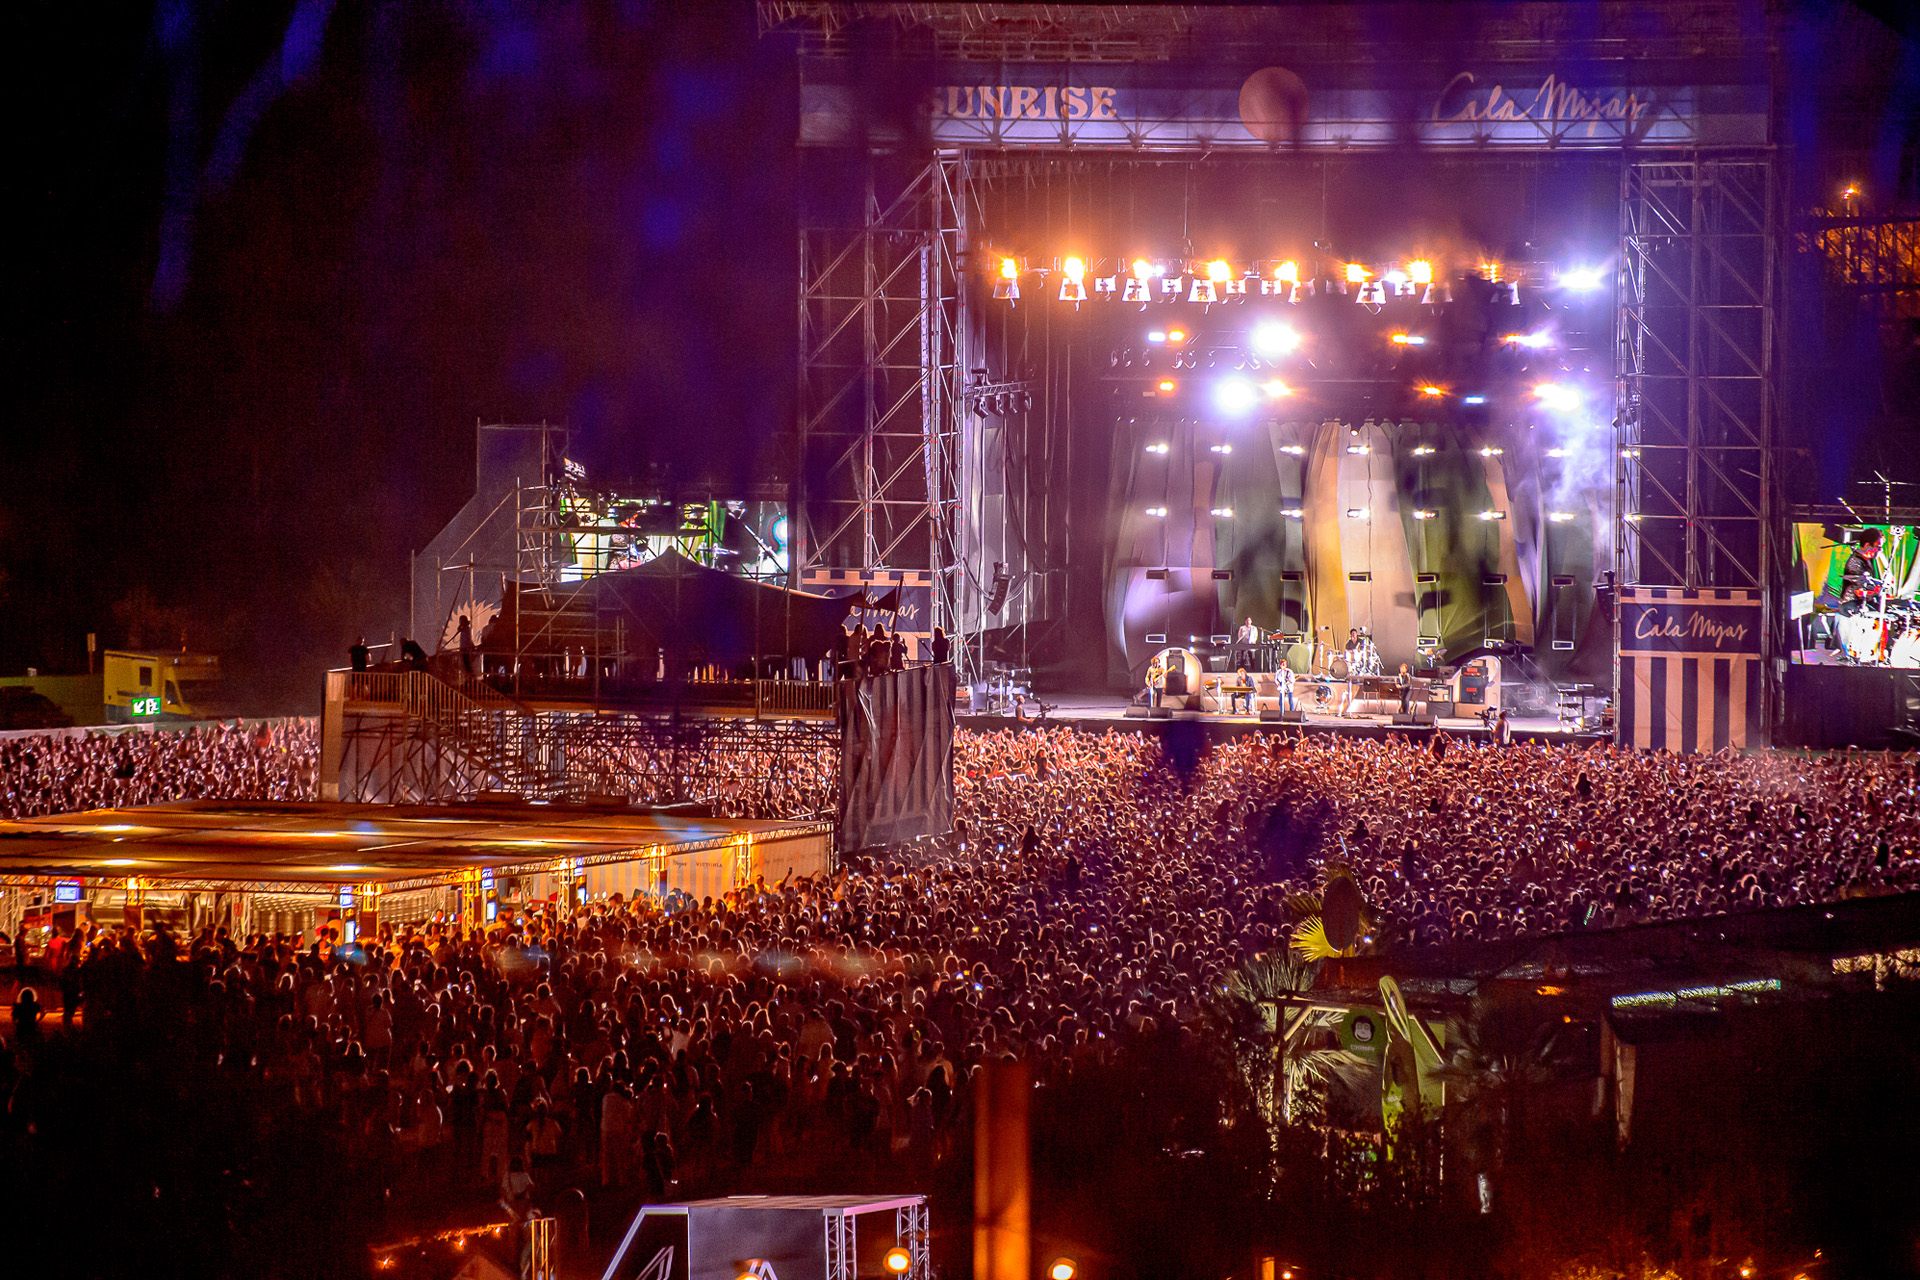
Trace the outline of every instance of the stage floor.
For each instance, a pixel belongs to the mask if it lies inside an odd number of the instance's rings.
[[[1129,701],[1119,694],[1042,694],[1045,714],[1035,718],[1033,698],[1027,701],[1028,719],[999,714],[958,714],[957,725],[968,730],[987,731],[1042,725],[1074,728],[1083,732],[1122,731],[1157,733],[1170,724],[1200,724],[1225,736],[1276,731],[1339,734],[1367,737],[1406,735],[1426,737],[1442,729],[1454,738],[1483,739],[1492,736],[1478,716],[1445,718],[1432,725],[1393,725],[1391,715],[1340,715],[1307,711],[1303,722],[1260,721],[1255,715],[1176,710],[1167,718],[1148,719],[1138,714],[1128,716]],[[1582,730],[1551,717],[1513,718],[1509,721],[1514,741],[1589,744],[1607,740],[1608,736],[1590,729]]]

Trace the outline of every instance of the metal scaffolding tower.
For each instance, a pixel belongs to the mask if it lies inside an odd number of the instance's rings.
[[[1620,244],[1615,570],[1618,583],[1696,589],[1734,588],[1761,592],[1768,621],[1762,660],[1777,652],[1779,574],[1787,538],[1778,464],[1779,311],[1782,300],[1783,203],[1776,163],[1768,153],[1629,161],[1623,168]]]
[[[931,624],[955,630],[959,464],[956,419],[956,324],[960,239],[952,162],[935,157],[896,193],[883,199],[869,170],[859,227],[802,226],[799,241],[799,462],[793,506],[793,586],[813,568],[924,570],[934,574]]]

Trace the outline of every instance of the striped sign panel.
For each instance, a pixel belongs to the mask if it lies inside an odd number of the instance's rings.
[[[1765,745],[1759,645],[1763,621],[1758,591],[1633,587],[1621,591],[1617,721],[1617,740],[1636,747],[1662,748],[1681,753],[1710,752],[1729,746],[1740,749]]]

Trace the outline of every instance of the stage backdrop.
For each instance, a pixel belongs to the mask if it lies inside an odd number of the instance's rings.
[[[1764,746],[1760,660],[1763,617],[1760,593],[1751,591],[1632,587],[1621,590],[1617,736],[1620,743],[1689,753]]]
[[[843,852],[950,832],[952,825],[955,679],[951,666],[926,666],[838,683],[838,711],[842,745],[838,846]]]

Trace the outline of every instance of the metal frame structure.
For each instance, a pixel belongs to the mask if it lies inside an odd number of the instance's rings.
[[[922,569],[934,572],[932,625],[955,629],[958,559],[956,538],[959,480],[955,404],[957,380],[956,320],[961,237],[951,163],[936,156],[884,199],[869,165],[858,227],[802,226],[799,236],[799,455],[790,510],[792,586],[813,568]]]
[[[1769,662],[1784,641],[1779,596],[1787,535],[1779,460],[1780,313],[1783,296],[1784,205],[1778,163],[1768,152],[1629,160],[1622,168],[1618,318],[1614,571],[1617,584],[1759,591],[1763,601],[1762,670],[1768,672],[1762,722],[1770,728],[1778,718],[1781,697]]]

